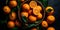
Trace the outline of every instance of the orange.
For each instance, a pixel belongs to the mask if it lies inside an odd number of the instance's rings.
[[[55,17],[52,15],[48,16],[47,19],[48,23],[53,23],[55,21]]]
[[[47,7],[46,8],[46,12],[50,14],[49,15],[54,13],[54,11],[53,7],[49,6]]]
[[[55,30],[55,28],[53,27],[48,27],[47,30]]]
[[[5,13],[10,13],[11,9],[7,6],[5,6],[4,5],[3,10]]]
[[[7,25],[8,25],[9,28],[14,28],[15,25],[13,21],[9,21]]]
[[[37,28],[33,28],[30,30],[37,30]]]
[[[44,27],[48,27],[48,23],[46,21],[42,21],[42,26]]]
[[[10,19],[11,20],[15,20],[16,18],[16,14],[17,13],[13,12],[9,15]]]
[[[42,14],[40,12],[38,16],[37,14],[37,18],[40,19],[42,18]]]
[[[33,14],[35,15],[39,15],[40,12],[41,11],[36,8],[33,8]]]
[[[17,6],[17,2],[15,1],[10,1],[9,4],[11,7],[16,7]]]
[[[36,7],[40,12],[42,9],[42,7],[40,6],[36,6]]]
[[[35,1],[31,1],[29,4],[29,5],[31,8],[35,8],[37,6],[37,2]]]
[[[30,8],[28,4],[23,4],[23,9],[29,10]]]
[[[26,12],[21,12],[21,16],[25,16],[28,17],[28,13]]]
[[[29,18],[29,20],[32,22],[34,22],[38,19],[34,16],[30,15]]]

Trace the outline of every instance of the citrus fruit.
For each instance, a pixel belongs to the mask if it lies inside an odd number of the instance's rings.
[[[21,16],[29,17],[28,16],[28,12],[21,12]]]
[[[42,26],[44,27],[48,27],[48,25],[47,21],[42,21]]]
[[[35,1],[31,1],[29,4],[29,5],[31,8],[35,8],[37,6],[37,2]]]
[[[36,7],[40,12],[42,9],[42,7],[40,6],[36,6]]]
[[[37,14],[37,18],[40,19],[42,18],[42,14],[40,12],[38,16]]]
[[[9,21],[7,25],[8,25],[9,28],[14,28],[15,25],[13,21]]]
[[[55,28],[53,27],[48,27],[47,30],[55,30]]]
[[[41,11],[36,8],[33,8],[33,14],[35,15],[39,15],[40,12]]]
[[[34,16],[30,15],[29,18],[29,20],[32,22],[34,22],[38,19]]]
[[[11,20],[15,20],[16,18],[16,14],[17,13],[13,12],[9,15],[10,19]]]
[[[23,4],[23,8],[27,10],[31,9],[30,8],[28,4]]]
[[[30,30],[37,30],[37,28],[33,28]]]
[[[16,7],[17,6],[17,2],[15,1],[10,1],[9,3],[10,7]]]
[[[53,7],[49,6],[46,8],[46,12],[50,14],[53,14],[54,12],[54,11]]]
[[[5,6],[4,5],[3,10],[5,13],[10,13],[11,9],[7,6]]]
[[[47,22],[49,23],[53,23],[55,21],[55,17],[52,15],[51,15],[47,17]]]

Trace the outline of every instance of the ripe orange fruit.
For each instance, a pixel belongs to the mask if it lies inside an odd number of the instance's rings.
[[[54,11],[53,7],[49,6],[47,7],[46,8],[46,12],[50,14],[49,15],[54,13]]]
[[[34,7],[36,8],[40,11],[43,9],[41,8],[43,7],[39,6]]]
[[[37,30],[37,28],[33,28],[30,30]]]
[[[36,17],[31,15],[30,17],[29,15],[29,20],[32,22],[34,22],[38,19]]]
[[[39,15],[40,12],[41,11],[36,8],[33,8],[33,14],[35,15]]]
[[[46,21],[42,21],[42,26],[44,27],[48,27],[48,23]]]
[[[47,17],[47,21],[49,24],[54,22],[55,21],[55,17],[52,15],[51,15]]]
[[[30,8],[28,4],[23,4],[23,8],[27,10],[31,9]]]
[[[42,18],[42,14],[40,12],[38,16],[37,14],[37,18],[40,19]]]
[[[17,6],[17,2],[15,1],[10,1],[9,4],[11,7],[16,7]]]
[[[37,2],[35,1],[31,1],[29,4],[29,5],[31,8],[35,8],[37,6]]]
[[[55,28],[53,27],[48,27],[47,30],[55,30]]]
[[[28,17],[28,13],[26,12],[21,12],[21,16],[25,16]]]
[[[9,28],[14,28],[15,25],[13,21],[9,21],[7,25],[8,25]]]
[[[11,9],[7,6],[5,6],[4,5],[3,10],[5,13],[10,13]]]
[[[11,20],[15,20],[16,18],[16,14],[17,13],[13,12],[9,15],[10,19]]]

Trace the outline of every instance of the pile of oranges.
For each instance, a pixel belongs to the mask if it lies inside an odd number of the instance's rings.
[[[36,22],[38,19],[42,19],[43,15],[41,12],[43,8],[42,7],[41,5],[37,5],[39,4],[35,1],[31,1],[31,2],[28,3],[30,4],[26,3],[22,5],[21,17],[24,16],[28,19],[28,21],[32,22]],[[3,11],[7,14],[9,14],[9,19],[10,19],[7,24],[8,27],[10,28],[14,28],[16,24],[16,26],[21,26],[21,23],[15,19],[18,19],[16,18],[17,16],[16,12],[11,12],[11,8],[12,8],[16,7],[18,3],[17,2],[16,0],[10,0],[9,5],[7,5],[3,7]],[[53,7],[50,6],[46,7],[46,10],[45,8],[47,15],[46,19],[41,22],[42,27],[48,28],[46,29],[48,30],[55,30],[55,28],[53,27],[49,27],[49,24],[51,24],[55,21],[55,17],[53,15],[54,11]],[[30,30],[37,30],[37,28],[33,28]],[[20,0],[23,2],[24,2],[24,0]]]
[[[26,3],[22,5],[22,9],[21,16],[24,16],[28,18],[29,20],[27,21],[34,22],[38,20],[38,19],[42,19],[42,15],[41,10],[42,12],[42,7],[39,5],[38,5],[36,1],[32,1],[28,4],[29,3]]]
[[[5,6],[4,5],[3,10],[5,14],[9,14],[9,20],[7,24],[7,27],[10,28],[15,28],[13,27],[18,26],[19,27],[21,25],[19,21],[17,20],[15,19],[17,19],[17,15],[16,12],[12,12],[12,8],[16,7],[17,5],[17,1],[15,0],[10,0],[9,3],[10,4]]]

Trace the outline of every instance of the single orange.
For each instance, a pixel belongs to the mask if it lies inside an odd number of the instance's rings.
[[[29,5],[31,8],[35,8],[37,6],[37,2],[35,1],[31,1],[29,4]]]
[[[9,28],[14,28],[15,25],[13,21],[9,21],[7,25],[8,25]]]
[[[39,9],[35,8],[33,8],[33,14],[35,15],[39,15],[40,11]]]
[[[48,25],[47,21],[42,21],[42,26],[44,27],[48,27]]]
[[[9,15],[10,20],[15,20],[16,18],[16,14],[17,13],[13,12]]]
[[[16,7],[17,6],[17,2],[15,1],[10,1],[9,4],[11,7]]]
[[[21,12],[21,16],[25,16],[28,17],[28,12]]]
[[[42,14],[40,12],[38,16],[37,14],[37,18],[40,19],[42,18]]]
[[[23,9],[29,10],[30,8],[28,4],[23,4]]]
[[[55,28],[53,27],[48,27],[47,30],[55,30]]]
[[[11,9],[7,6],[5,6],[4,5],[3,10],[5,13],[10,13]]]
[[[37,28],[33,28],[30,30],[37,30]]]
[[[47,17],[47,22],[49,23],[53,23],[55,21],[55,17],[52,15],[51,15]]]
[[[34,22],[38,19],[34,16],[30,15],[29,18],[29,20],[32,22]]]

